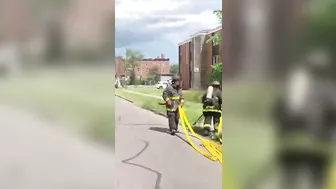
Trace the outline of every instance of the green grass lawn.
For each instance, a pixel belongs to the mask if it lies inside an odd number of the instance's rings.
[[[205,91],[191,91],[186,90],[184,93],[185,99],[189,102],[197,103],[201,103],[201,98]],[[143,93],[148,94],[155,95],[161,97],[162,95],[163,89],[149,88],[144,88],[136,87],[134,88],[128,88],[127,90]]]
[[[149,109],[165,114],[166,110],[164,105],[159,105],[160,101],[162,104],[163,100],[151,98],[149,97],[131,93],[128,92],[123,89],[116,89],[115,93],[118,95],[130,100],[131,100],[137,105],[145,109]],[[186,96],[184,109],[186,112],[188,118],[191,123],[195,121],[202,113],[202,104],[193,102],[189,100],[188,96]],[[145,94],[151,94],[155,95],[154,93],[148,92],[144,88],[140,89],[135,89],[131,91],[141,92]],[[148,91],[152,91],[154,89],[147,89]],[[162,89],[160,93],[162,96]]]
[[[83,135],[97,139],[113,145],[114,143],[114,118],[114,91],[111,73],[101,70],[96,70],[87,69],[83,70],[45,70],[33,73],[28,73],[22,76],[5,80],[0,80],[0,103],[5,104],[13,105],[19,108],[25,108],[41,114],[63,123],[70,129]]]

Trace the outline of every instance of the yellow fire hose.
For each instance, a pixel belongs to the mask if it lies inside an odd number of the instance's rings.
[[[185,113],[182,107],[179,107],[179,112],[181,119],[182,126],[188,141],[191,146],[198,152],[207,158],[213,161],[219,161],[222,165],[223,163],[222,150],[222,146],[212,141],[203,138],[194,132],[188,119],[187,118]],[[237,189],[237,188],[234,183],[232,178],[229,176],[227,168],[229,167],[225,166],[224,167],[222,174],[222,188],[227,189]],[[193,136],[201,141],[204,147],[208,152],[202,150],[195,145],[192,141],[190,137],[188,132],[187,127]],[[220,123],[218,130],[218,134],[223,132],[222,131],[222,118],[220,118]],[[222,141],[221,138],[220,141]]]
[[[222,117],[221,115],[218,128],[218,136],[221,136],[221,137],[219,137],[220,142],[222,143]]]
[[[209,159],[213,161],[219,161],[222,165],[222,146],[214,142],[203,138],[194,132],[189,121],[186,116],[185,112],[184,112],[183,108],[179,107],[179,112],[181,119],[182,126],[184,130],[185,134],[190,145],[198,152]],[[193,136],[201,141],[204,147],[208,152],[202,150],[195,145],[192,141],[189,135],[189,133],[187,129],[187,126]]]
[[[336,166],[334,162],[334,165],[331,167],[330,168],[329,175],[327,179],[327,184],[326,189],[335,189],[336,187]]]

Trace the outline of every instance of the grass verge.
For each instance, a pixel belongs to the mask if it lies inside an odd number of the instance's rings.
[[[201,99],[203,94],[204,94],[204,91],[190,91],[188,90],[183,92],[186,100],[189,102],[197,103],[201,103]],[[150,88],[138,88],[134,87],[136,88],[130,88],[126,89],[128,90],[141,93],[155,95],[161,97],[162,95],[163,90],[162,89]]]

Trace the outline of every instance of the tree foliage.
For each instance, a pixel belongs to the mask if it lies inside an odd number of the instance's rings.
[[[335,13],[336,7],[336,0],[329,0],[320,2],[314,6],[308,19],[307,26],[305,29],[304,42],[304,50],[308,51],[313,48],[320,48],[327,49],[332,57],[333,62],[336,63],[336,11]]]
[[[126,48],[126,55],[125,60],[128,65],[134,70],[135,68],[142,59],[144,59],[144,55],[140,51],[131,49],[130,48]]]
[[[170,67],[170,73],[173,74],[178,74],[179,72],[179,65],[177,64],[172,64]]]
[[[135,69],[138,65],[140,60],[144,59],[144,56],[141,51],[135,50],[128,48],[126,48],[126,54],[124,60],[122,61],[125,74],[126,72],[127,74],[128,69],[131,73],[131,84],[135,84],[136,82],[136,74]]]
[[[207,40],[207,43],[212,42],[216,42],[221,43],[222,41],[222,36],[221,32],[217,32]],[[218,20],[219,24],[222,24],[222,10],[215,10],[214,9],[213,14],[215,14]]]
[[[213,72],[212,77],[213,80],[218,80],[216,81],[222,82],[222,63],[218,63],[214,65],[212,65]],[[207,40],[207,43],[212,42],[216,42],[220,44],[222,44],[222,36],[221,32],[217,32]],[[219,23],[222,24],[222,10],[214,10],[213,12],[216,16],[218,20]]]
[[[156,81],[156,82],[160,80],[160,71],[159,67],[155,66],[149,69],[149,76],[152,80]]]

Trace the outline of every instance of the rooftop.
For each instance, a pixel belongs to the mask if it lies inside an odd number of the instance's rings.
[[[199,31],[198,32],[191,35],[189,36],[191,37],[177,44],[179,45],[179,46],[186,43],[190,42],[192,39],[193,38],[199,35],[206,35],[219,31],[221,28],[222,30],[222,25],[218,26],[212,29],[207,29]]]

